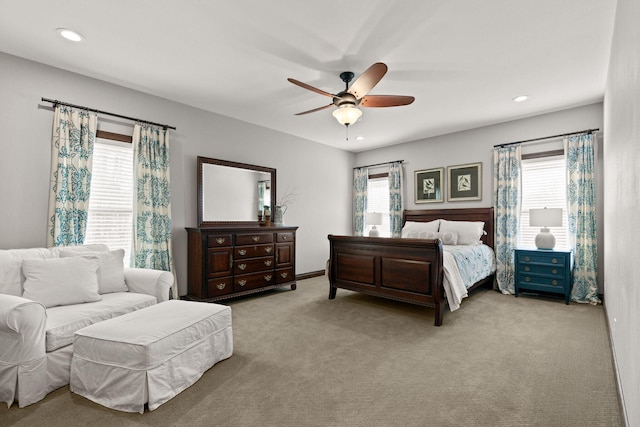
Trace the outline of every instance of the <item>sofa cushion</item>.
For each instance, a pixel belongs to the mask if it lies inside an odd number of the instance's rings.
[[[111,251],[95,252],[79,252],[75,250],[69,249],[60,251],[60,258],[80,256],[85,258],[98,260],[98,286],[100,294],[116,292],[124,292],[128,291],[124,275],[124,264],[123,259],[125,250],[121,249]]]
[[[54,307],[47,309],[46,338],[46,351],[49,352],[73,343],[73,334],[77,331],[92,324],[150,306],[156,304],[156,298],[151,295],[128,292],[116,292],[102,295],[101,301],[82,304]]]
[[[71,258],[29,259],[23,261],[22,270],[25,277],[23,297],[44,304],[47,308],[62,305],[78,304],[97,301],[101,299],[98,293],[98,278],[97,274],[98,264],[96,260],[79,257]]]

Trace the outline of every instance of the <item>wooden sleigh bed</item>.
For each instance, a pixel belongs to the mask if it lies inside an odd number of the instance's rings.
[[[372,295],[435,308],[435,325],[440,326],[443,321],[444,312],[447,302],[444,290],[443,247],[441,239],[387,238],[361,237],[329,235],[330,251],[329,277],[330,285],[329,299],[334,299],[338,288],[361,292]],[[486,234],[480,240],[493,249],[494,245],[494,208],[462,209],[405,210],[403,214],[403,226],[407,221],[418,222],[428,222],[438,219],[445,219],[451,221],[483,221]],[[469,291],[484,285],[493,287],[493,274],[469,286]]]

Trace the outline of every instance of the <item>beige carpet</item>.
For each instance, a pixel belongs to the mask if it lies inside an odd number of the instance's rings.
[[[442,327],[433,327],[433,310],[338,289],[336,300],[328,300],[328,283],[325,276],[301,281],[296,291],[283,290],[232,301],[235,355],[211,368],[197,383],[157,409],[142,415],[112,411],[69,392],[68,386],[54,392],[40,402],[23,409],[0,407],[0,425],[24,426],[434,426],[621,426],[621,421],[603,307],[577,304],[566,306],[562,300],[529,296],[514,297],[483,289],[473,293],[454,314],[446,311]]]

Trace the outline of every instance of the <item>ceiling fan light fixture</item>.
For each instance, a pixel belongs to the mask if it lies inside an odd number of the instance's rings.
[[[352,104],[343,104],[334,110],[332,114],[341,125],[349,126],[356,122],[362,115],[362,111]]]

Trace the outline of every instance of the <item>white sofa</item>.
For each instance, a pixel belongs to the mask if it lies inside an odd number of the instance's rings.
[[[20,408],[34,403],[45,397],[51,391],[69,384],[74,332],[89,325],[168,300],[174,279],[171,273],[157,270],[128,268],[110,268],[118,263],[118,251],[111,251],[103,244],[67,247],[0,250],[0,402],[6,402],[9,407],[16,400]],[[118,286],[104,285],[113,282],[114,277],[121,282]],[[72,288],[66,283],[74,283]]]

